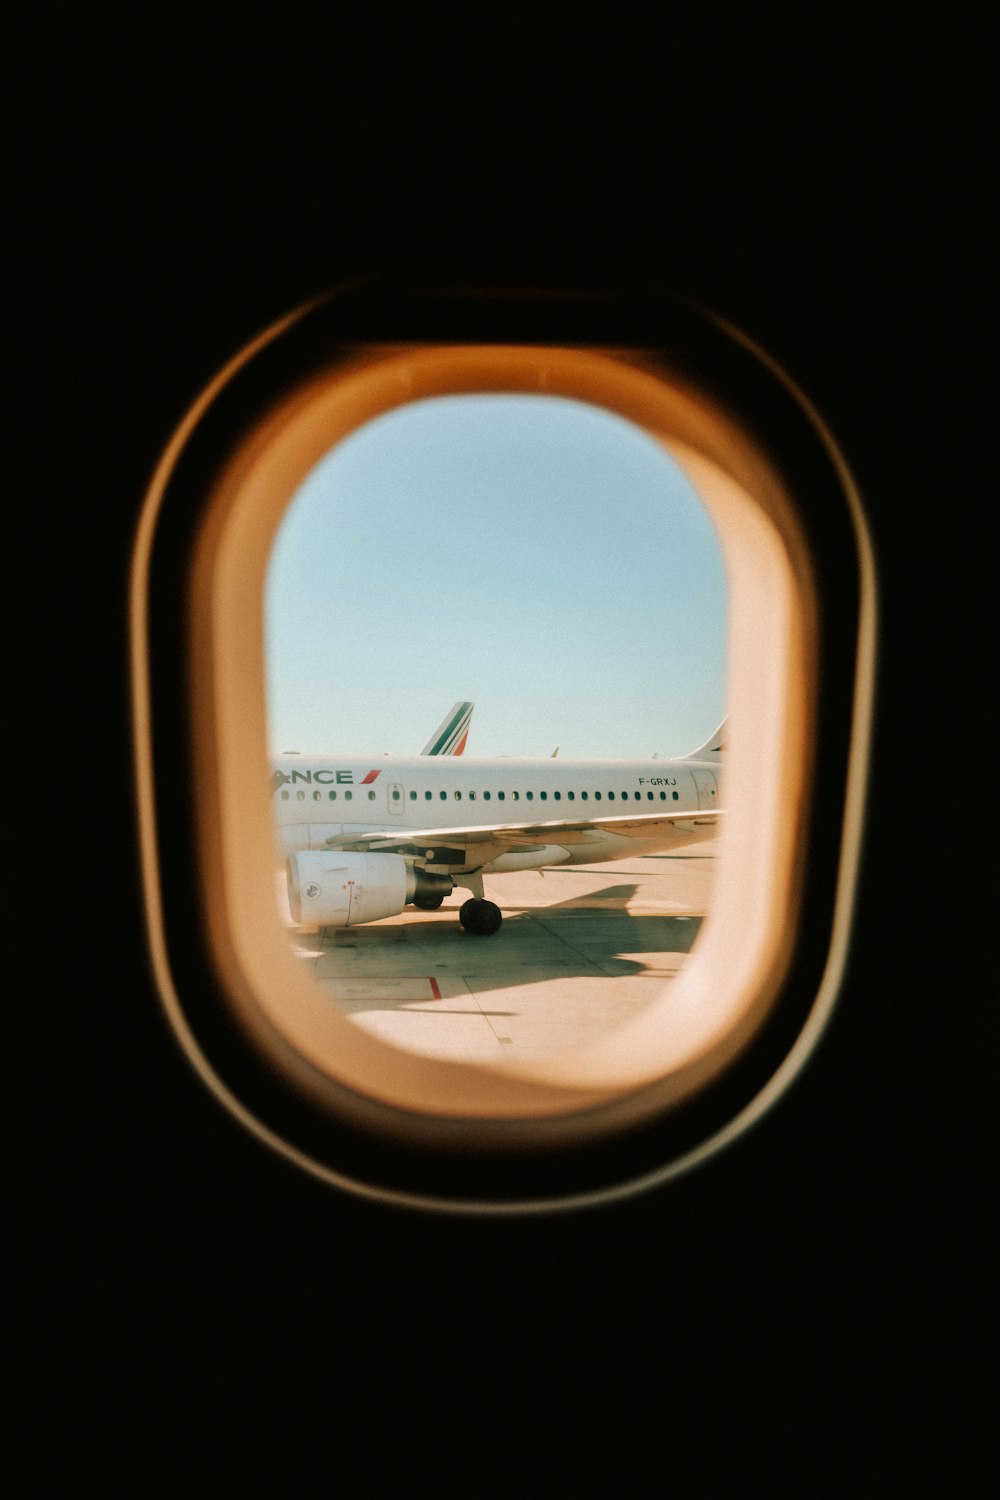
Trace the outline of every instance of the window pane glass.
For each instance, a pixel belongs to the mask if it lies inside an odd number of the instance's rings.
[[[300,484],[274,538],[265,589],[266,693],[270,744],[297,747],[302,779],[318,764],[331,807],[325,815],[297,804],[311,793],[284,789],[272,802],[283,848],[318,853],[333,845],[347,870],[364,867],[351,896],[379,915],[321,931],[319,974],[332,995],[360,950],[371,956],[369,974],[384,974],[376,952],[401,925],[414,946],[440,935],[474,893],[498,904],[513,935],[516,912],[542,908],[554,919],[587,905],[607,929],[607,960],[634,953],[635,972],[675,972],[707,906],[709,864],[651,851],[610,835],[485,840],[481,867],[465,825],[584,821],[568,804],[592,799],[579,782],[620,773],[619,787],[592,800],[667,802],[669,760],[703,743],[725,715],[726,588],[721,552],[706,508],[659,437],[601,407],[556,396],[480,394],[408,402],[357,428],[329,451]],[[404,1003],[375,997],[349,1011],[360,1027],[384,1014],[394,1038],[411,1004],[421,1020],[415,1038],[456,1008],[424,1009],[420,986]],[[482,580],[484,562],[504,587],[475,587],[473,631],[454,616],[456,580]],[[417,630],[414,607],[435,608],[449,628]],[[472,800],[513,804],[475,815],[448,806]],[[470,723],[447,717],[463,694],[475,700]],[[432,975],[437,956],[414,947],[415,973]],[[510,1018],[501,1043],[516,1058],[522,1039]],[[443,975],[476,993],[476,976]],[[462,961],[485,951],[478,943],[461,946]],[[524,802],[554,802],[538,819]],[[433,828],[455,830],[454,839],[432,841]],[[648,986],[639,978],[634,1003],[644,1005]],[[602,971],[588,960],[582,980]],[[620,762],[642,762],[634,777]],[[536,853],[549,879],[537,878]],[[553,974],[566,979],[562,955]]]

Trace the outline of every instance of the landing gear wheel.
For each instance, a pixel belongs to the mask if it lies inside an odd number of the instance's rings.
[[[442,905],[444,898],[443,894],[414,897],[413,905],[419,909],[428,911],[437,910]]]
[[[464,929],[471,934],[488,935],[497,931],[502,921],[502,912],[496,904],[485,899],[471,898],[462,905],[459,914],[460,921]]]

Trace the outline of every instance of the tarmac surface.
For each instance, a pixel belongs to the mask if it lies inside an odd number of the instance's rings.
[[[352,928],[297,928],[290,922],[281,879],[278,894],[295,951],[336,1005],[357,1024],[396,1045],[424,1055],[472,1061],[549,1053],[594,1038],[653,1002],[686,962],[708,909],[715,862],[713,853],[684,853],[485,877],[485,895],[503,908],[503,926],[489,937],[466,934],[457,915],[469,892],[457,889],[436,912],[407,909],[396,917]]]

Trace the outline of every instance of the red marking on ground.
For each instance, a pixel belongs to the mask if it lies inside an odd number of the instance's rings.
[[[442,998],[438,983],[434,977],[430,977],[429,982],[431,987],[433,998],[438,999]]]

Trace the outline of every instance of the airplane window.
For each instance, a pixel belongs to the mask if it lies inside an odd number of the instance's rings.
[[[567,794],[569,800],[575,800],[575,792],[571,789]]]
[[[491,791],[484,791],[483,796],[484,800],[491,800]]]
[[[340,340],[333,299],[286,320],[241,353],[186,417],[151,486],[135,551],[132,627],[150,686],[136,707],[146,901],[153,914],[170,871],[194,866],[207,967],[243,1028],[243,1046],[227,1050],[186,999],[160,990],[187,1051],[243,1107],[273,1087],[241,1089],[238,1058],[255,1055],[309,1107],[386,1139],[445,1140],[461,1121],[507,1151],[512,1119],[532,1148],[544,1139],[597,1139],[612,1117],[675,1128],[671,1112],[715,1084],[746,1039],[764,1038],[793,964],[799,1001],[827,955],[803,970],[798,936],[824,932],[825,911],[801,921],[808,895],[850,889],[861,814],[847,827],[841,789],[862,785],[875,600],[860,505],[823,423],[769,359],[701,313],[673,310],[648,326],[680,333],[597,344],[432,342],[404,317],[396,345]],[[447,808],[472,786],[540,777],[539,800],[576,800],[567,782],[582,764],[623,767],[628,790],[594,791],[594,801],[641,800],[636,762],[665,812],[616,833],[616,818],[521,820],[513,807],[472,822]],[[412,576],[481,579],[485,555],[505,590],[475,589],[468,618],[414,639]],[[195,775],[156,779],[169,713],[184,703]],[[192,798],[176,820],[197,837],[162,861],[171,834],[161,786]],[[562,944],[550,971],[518,962],[518,943],[550,934]],[[591,329],[644,328],[597,299],[587,303]],[[326,788],[336,824],[306,815],[298,783]],[[842,657],[827,716],[840,738],[817,735],[822,683]],[[178,456],[204,420],[209,462],[180,467]],[[414,949],[403,981],[381,957],[401,936]],[[424,771],[453,785],[423,798],[398,792]],[[437,944],[452,923],[469,932],[437,974]],[[189,677],[156,690],[168,656],[192,659]],[[158,941],[169,950],[194,899],[162,921]],[[596,932],[566,960],[568,921]],[[160,547],[158,529],[166,511],[186,545]],[[162,601],[190,599],[183,638]],[[322,1132],[302,1129],[288,1148],[306,1157]],[[810,863],[844,848],[843,863],[815,874]],[[280,772],[285,744],[302,746],[294,771]],[[277,1106],[259,1133],[282,1137]],[[193,472],[203,492],[175,502]],[[732,743],[717,729],[731,714]]]
[[[417,801],[417,792],[414,790],[409,793],[409,797],[411,801]]]

